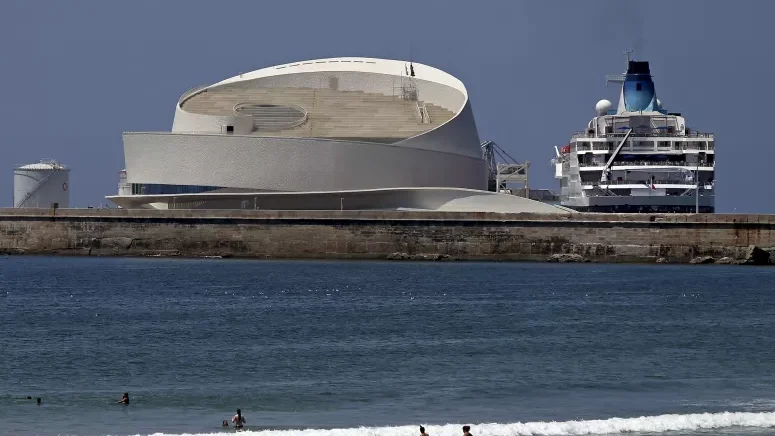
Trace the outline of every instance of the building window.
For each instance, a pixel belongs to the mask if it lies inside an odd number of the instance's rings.
[[[186,185],[147,184],[133,183],[131,186],[132,195],[152,195],[175,194],[187,194],[209,192],[217,189],[221,189],[220,187],[210,186]]]

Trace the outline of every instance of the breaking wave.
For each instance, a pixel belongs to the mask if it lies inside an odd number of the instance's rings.
[[[477,436],[554,436],[577,435],[597,435],[631,433],[658,433],[674,431],[686,431],[742,427],[775,428],[775,412],[722,412],[724,413],[672,414],[631,418],[618,418],[556,422],[537,422],[498,424],[500,423],[472,424],[472,433]],[[270,430],[247,430],[238,434],[245,436],[417,436],[417,425],[390,427],[367,427],[336,429]],[[461,432],[461,424],[446,424],[444,425],[426,425],[428,433],[433,436],[459,436]],[[183,434],[174,436],[203,436],[204,434]],[[152,436],[167,436],[161,432]]]

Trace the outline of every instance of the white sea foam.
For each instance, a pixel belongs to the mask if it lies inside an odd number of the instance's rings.
[[[587,420],[556,422],[537,422],[498,424],[500,423],[472,424],[472,433],[478,436],[540,436],[593,435],[615,434],[644,432],[651,433],[742,427],[775,428],[775,412],[725,412],[721,413],[682,414],[673,414],[632,418],[614,418],[598,420]],[[265,430],[245,431],[239,434],[245,436],[417,436],[417,425],[390,427],[368,427],[335,429]],[[461,432],[461,424],[446,424],[444,425],[427,425],[427,432],[434,436],[459,436]],[[203,436],[207,434],[184,434],[175,436]],[[152,436],[167,436],[161,432]]]

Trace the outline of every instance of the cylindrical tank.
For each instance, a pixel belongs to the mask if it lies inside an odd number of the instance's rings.
[[[37,208],[48,208],[52,207],[65,208],[69,207],[69,169],[54,161],[42,161],[38,163],[21,166],[14,169],[14,207]]]

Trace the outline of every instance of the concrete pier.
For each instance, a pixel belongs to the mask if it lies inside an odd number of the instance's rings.
[[[287,211],[201,210],[45,209],[0,209],[0,254],[114,255],[125,256],[218,256],[265,258],[385,259],[397,253],[410,257],[449,258],[464,260],[545,260],[555,253],[577,254],[592,262],[655,262],[659,257],[674,262],[686,262],[698,256],[742,258],[749,246],[775,247],[775,215],[671,214],[586,214],[558,215],[380,211]]]

